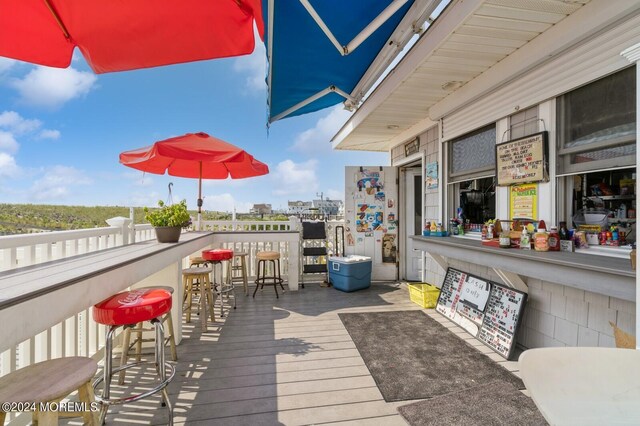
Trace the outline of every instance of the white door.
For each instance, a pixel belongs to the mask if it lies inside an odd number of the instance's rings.
[[[398,194],[397,171],[396,167],[367,166],[360,167],[348,165],[345,169],[345,254],[350,255],[358,255],[372,257],[372,280],[395,281],[398,277],[398,263],[399,259],[398,246],[399,242],[398,223]]]
[[[423,179],[421,169],[418,167],[404,169],[404,174],[402,189],[404,207],[401,220],[400,222],[405,244],[405,248],[402,252],[405,256],[403,276],[406,280],[413,281],[420,281],[422,276],[423,260],[422,252],[413,248],[413,240],[409,237],[415,235],[421,235],[422,231],[422,194],[423,190],[422,183]]]

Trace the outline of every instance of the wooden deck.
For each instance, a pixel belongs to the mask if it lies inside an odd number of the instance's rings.
[[[185,326],[185,338],[179,346],[179,359],[176,376],[170,386],[170,397],[174,405],[174,424],[203,425],[293,425],[316,424],[347,425],[406,425],[395,409],[410,402],[385,402],[349,335],[338,317],[338,312],[362,312],[421,309],[410,301],[405,285],[396,284],[374,284],[369,290],[350,293],[345,293],[311,284],[297,292],[286,292],[277,301],[271,287],[258,293],[255,299],[238,294],[238,308],[225,319],[210,325],[208,333],[200,334],[197,320]],[[160,408],[160,397],[152,397],[130,405],[112,407],[106,424],[166,424],[166,410]],[[427,311],[436,319],[493,359],[513,371],[517,369],[517,362],[507,362],[455,325],[433,311]],[[145,385],[138,376],[136,389],[144,389]]]

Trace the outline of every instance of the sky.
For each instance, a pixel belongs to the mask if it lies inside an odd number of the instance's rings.
[[[344,166],[349,165],[389,165],[389,154],[331,150],[330,140],[350,115],[341,105],[314,113],[275,122],[267,131],[266,85],[264,81],[266,73],[264,45],[258,44],[252,55],[124,72],[95,75],[76,51],[71,67],[64,69],[47,68],[0,57],[0,203],[62,204],[67,205],[155,206],[158,200],[168,200],[168,183],[173,183],[172,198],[175,202],[186,198],[190,209],[196,209],[197,180],[142,173],[119,164],[118,157],[121,152],[150,145],[156,141],[188,133],[205,132],[242,148],[269,165],[270,174],[255,178],[235,180],[203,180],[204,210],[247,212],[254,203],[269,203],[276,209],[286,209],[288,200],[313,200],[320,193],[331,199],[344,199]]]

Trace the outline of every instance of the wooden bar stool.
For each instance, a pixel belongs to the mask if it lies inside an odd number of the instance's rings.
[[[248,271],[246,257],[247,259],[248,253],[246,252],[234,252],[234,257],[233,261],[229,263],[231,270],[227,272],[231,277],[232,282],[242,282],[245,294],[248,295]]]
[[[197,266],[195,267],[202,266],[207,266],[209,262],[200,256],[193,256],[195,257],[190,257],[189,262],[189,266],[192,267]]]
[[[58,417],[66,417],[77,416],[74,412],[40,411],[40,403],[58,403],[77,389],[79,400],[88,411],[80,412],[86,425],[99,426],[98,412],[90,409],[96,408],[93,388],[90,383],[96,373],[98,366],[94,359],[83,357],[65,357],[36,363],[16,371],[0,378],[0,401],[4,403],[34,403],[36,409],[32,415],[33,423],[42,426],[58,425]],[[4,425],[6,413],[0,409],[0,426]]]
[[[121,292],[93,306],[92,310],[94,321],[107,326],[105,340],[105,358],[103,376],[94,381],[92,388],[96,389],[102,382],[102,393],[96,395],[96,400],[101,403],[101,408],[99,422],[104,422],[109,406],[133,402],[161,392],[164,406],[168,409],[169,425],[173,425],[173,411],[166,388],[175,375],[175,367],[170,363],[165,361],[164,346],[164,327],[160,320],[172,307],[172,295],[168,291],[158,288],[147,288]],[[113,347],[113,338],[118,327],[125,326],[131,326],[144,321],[151,321],[156,331],[154,360],[148,363],[138,362],[122,365],[114,369],[112,365]],[[144,364],[154,364],[158,377],[158,381],[155,386],[136,395],[117,398],[111,397],[111,384],[114,373]]]
[[[202,331],[207,331],[207,304],[212,322],[215,322],[214,312],[213,308],[215,301],[215,295],[213,291],[210,279],[210,275],[214,269],[210,266],[204,267],[195,267],[184,269],[182,273],[185,297],[187,305],[186,312],[186,320],[189,324],[191,320],[192,303],[195,293],[200,293],[200,311],[201,327]]]
[[[228,272],[226,283],[222,274],[222,268],[221,271],[221,279],[219,283],[216,282],[216,276],[215,269],[218,265],[222,266],[222,262],[227,262],[228,267],[226,271],[230,271],[229,267],[233,258],[234,254],[233,250],[229,249],[214,249],[212,250],[208,250],[202,251],[202,257],[211,263],[213,268],[213,287],[218,295],[220,296],[220,301],[221,317],[224,317],[224,296],[227,295],[227,302],[229,299],[229,294],[232,293],[234,303],[233,308],[236,309],[236,305],[235,288],[230,274]]]
[[[255,281],[256,285],[253,295],[254,298],[259,286],[262,288],[266,285],[273,285],[277,298],[279,298],[277,288],[278,283],[284,292],[285,290],[280,273],[280,253],[273,251],[264,251],[255,253],[258,260],[257,277]],[[273,275],[270,276],[266,275],[266,262],[271,262],[273,266]],[[272,280],[272,282],[267,282],[267,280]]]
[[[154,339],[143,339],[143,332],[152,330],[149,328],[144,328],[143,323],[139,323],[132,327],[125,327],[123,331],[123,341],[120,366],[126,364],[131,356],[130,351],[135,345],[135,353],[132,355],[136,357],[137,362],[141,362],[142,348],[143,342],[150,342]],[[171,309],[160,319],[163,325],[167,323],[169,335],[166,336],[164,345],[170,345],[171,358],[174,362],[178,360],[175,339],[173,322]],[[156,286],[152,287],[143,287],[138,289],[143,289],[156,288],[165,290],[173,295],[174,291],[173,287],[167,286]],[[124,370],[119,373],[118,385],[124,384],[125,372]],[[131,343],[131,332],[137,333],[135,339]]]

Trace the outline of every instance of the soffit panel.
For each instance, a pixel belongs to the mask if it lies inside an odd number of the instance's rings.
[[[367,137],[371,137],[372,147],[381,147],[381,138],[387,137],[387,145],[395,137],[425,118],[430,107],[478,76],[578,9],[590,0],[584,0],[568,3],[561,0],[487,0],[461,24],[435,49],[421,63],[395,90],[337,145],[341,149],[362,149]],[[387,129],[388,124],[398,126],[392,130]],[[370,133],[373,127],[384,131]],[[454,88],[445,88],[447,83],[453,83]]]

